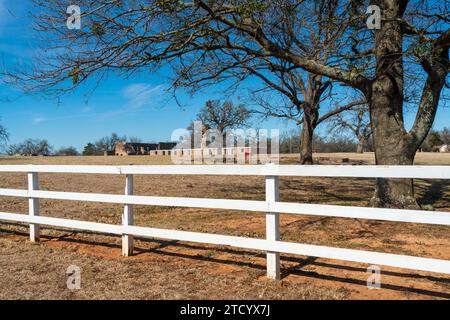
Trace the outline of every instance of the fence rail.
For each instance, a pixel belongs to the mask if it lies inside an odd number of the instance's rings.
[[[443,225],[450,225],[450,212],[432,212],[416,210],[387,209],[298,203],[279,202],[279,176],[391,178],[450,179],[450,166],[282,166],[272,165],[246,166],[226,165],[196,166],[103,166],[8,165],[0,167],[0,172],[19,172],[28,174],[28,190],[0,189],[0,196],[29,198],[29,215],[0,212],[0,220],[30,224],[30,241],[38,241],[40,232],[39,227],[43,225],[99,232],[122,236],[122,252],[124,256],[133,255],[133,237],[147,237],[222,245],[265,251],[267,252],[267,274],[269,278],[279,279],[280,275],[279,253],[294,254],[365,263],[450,274],[450,261],[375,252],[294,243],[280,241],[279,214],[290,214],[324,216]],[[266,239],[259,239],[191,232],[140,227],[133,225],[133,205],[148,205],[236,210],[243,211],[266,212]],[[266,201],[191,198],[140,196],[133,195],[133,178],[135,174],[144,175],[229,175],[264,176],[266,181]],[[99,202],[124,204],[122,225],[115,225],[39,216],[39,199],[48,199]],[[46,191],[39,190],[38,173],[120,174],[125,176],[125,191],[123,195]]]

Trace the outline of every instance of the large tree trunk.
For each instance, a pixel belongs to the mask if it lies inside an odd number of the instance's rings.
[[[309,165],[313,164],[312,140],[313,136],[313,132],[312,128],[308,126],[304,123],[301,131],[300,144],[300,164],[305,165]]]
[[[416,150],[413,146],[404,128],[403,113],[404,83],[402,51],[403,37],[398,17],[402,15],[398,1],[385,0],[381,1],[384,18],[382,29],[377,31],[375,36],[377,65],[377,75],[371,86],[367,97],[370,105],[371,123],[373,132],[375,157],[377,165],[412,165]],[[417,202],[414,197],[413,181],[409,179],[377,179],[377,183],[374,196],[371,202],[373,206],[408,208],[418,208]]]
[[[399,113],[394,112],[401,101],[400,95],[398,95],[392,91],[391,80],[386,78],[379,81],[379,86],[373,92],[373,96],[371,102],[371,113],[374,142],[375,159],[377,165],[413,165],[416,151],[416,147],[410,140],[403,126],[403,120]],[[414,195],[413,181],[410,179],[377,179],[377,184],[374,196],[372,200],[372,205],[383,207],[410,208],[408,209],[418,208]]]
[[[303,126],[301,131],[300,144],[300,164],[305,165],[313,165],[313,137],[314,131],[317,125],[317,120],[318,116],[317,112],[312,111],[305,109],[303,117]]]
[[[380,179],[382,178],[376,180],[376,186],[374,195],[371,201],[372,206],[391,208],[416,209],[419,207],[414,196],[414,183],[412,179]],[[383,146],[383,143],[376,143],[374,147],[377,165],[413,165],[416,150],[407,143],[403,143],[397,139],[397,143],[391,144],[394,139],[390,139],[386,144],[392,145],[390,147],[386,146]]]
[[[415,154],[429,132],[434,121],[441,93],[450,68],[449,58],[450,30],[448,30],[434,42],[431,54],[421,60],[422,67],[429,74],[424,86],[421,99],[415,121],[411,130],[407,133],[404,128],[403,115],[404,84],[403,79],[403,35],[400,24],[408,3],[407,1],[393,0],[373,0],[374,4],[380,5],[383,16],[382,28],[375,33],[375,53],[377,61],[376,77],[366,92],[366,97],[369,102],[376,164],[381,165],[413,165]],[[378,179],[374,196],[372,200],[373,205],[385,207],[416,208],[419,206],[414,197],[414,187],[412,179]]]

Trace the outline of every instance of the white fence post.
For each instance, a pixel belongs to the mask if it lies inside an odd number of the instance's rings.
[[[39,190],[38,174],[39,173],[33,172],[29,172],[28,175],[28,191]],[[39,216],[39,200],[40,199],[36,198],[29,197],[29,215],[32,216]],[[30,224],[29,226],[30,240],[31,242],[35,242],[39,241],[40,233],[40,226],[36,224]]]
[[[133,253],[133,236],[124,234],[122,237],[122,256],[131,256]],[[122,220],[122,223],[124,226],[133,225],[134,221],[133,216],[133,205],[129,204],[125,204],[124,209]],[[133,174],[127,174],[126,177],[125,191],[125,195],[133,195]]]
[[[279,219],[279,213],[275,212],[267,212],[266,217],[266,239],[270,241],[276,241],[280,240]],[[271,279],[280,280],[280,254],[273,252],[267,252],[267,277]],[[271,203],[275,202],[279,200],[279,177],[275,176],[266,176],[266,202]]]

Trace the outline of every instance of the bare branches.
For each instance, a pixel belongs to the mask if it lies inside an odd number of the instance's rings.
[[[346,113],[345,115],[340,113],[335,117],[333,119],[329,126],[329,132],[339,133],[350,132],[359,142],[357,151],[360,152],[368,151],[370,148],[370,139],[372,135],[372,131],[369,116],[369,109],[367,104],[356,102],[354,101],[355,105],[351,111]]]
[[[450,30],[448,30],[434,41],[431,57],[423,57],[421,60],[422,65],[428,76],[423,90],[421,99],[415,121],[411,130],[409,136],[418,149],[422,143],[423,143],[434,120],[442,91],[445,85],[446,78],[450,70],[449,52],[450,44]]]
[[[319,124],[329,119],[334,116],[338,115],[344,112],[355,108],[363,105],[367,105],[367,101],[363,100],[358,100],[360,101],[354,101],[350,103],[343,106],[337,107],[334,109],[328,112],[324,115],[319,118],[318,122]]]
[[[4,73],[7,82],[15,84],[28,92],[60,95],[86,84],[90,78],[99,81],[110,75],[128,77],[139,73],[150,74],[163,66],[170,67],[173,89],[184,87],[194,92],[202,87],[222,82],[238,87],[248,79],[254,80],[253,93],[276,92],[282,95],[287,103],[283,112],[279,112],[282,103],[274,102],[273,110],[268,114],[302,121],[305,109],[312,114],[317,111],[321,102],[331,96],[332,83],[337,82],[362,92],[368,97],[372,96],[372,85],[377,78],[387,75],[394,79],[404,102],[404,79],[422,70],[428,79],[425,86],[415,124],[410,134],[413,139],[421,140],[423,132],[433,118],[448,72],[448,47],[450,40],[448,28],[449,12],[448,0],[434,2],[422,0],[381,0],[377,1],[385,10],[382,24],[394,27],[398,33],[396,51],[383,49],[392,47],[392,43],[384,42],[380,32],[368,30],[365,24],[365,1],[288,0],[258,1],[226,0],[209,1],[78,0],[80,7],[84,8],[81,30],[67,30],[65,10],[70,1],[50,0],[35,0],[35,27],[43,41],[36,59],[30,63]],[[399,103],[395,111],[397,119],[402,122],[403,104]],[[410,75],[404,75],[403,61],[411,62]],[[330,110],[326,115],[334,116],[338,110]]]
[[[250,111],[243,104],[235,105],[230,101],[226,101],[223,103],[217,100],[208,100],[197,116],[198,120],[200,120],[205,127],[205,129],[216,129],[225,134],[226,130],[241,127],[245,127],[248,123],[250,116]]]

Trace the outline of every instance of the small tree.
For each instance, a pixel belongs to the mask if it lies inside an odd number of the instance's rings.
[[[126,136],[122,136],[122,137],[118,136],[116,133],[112,133],[109,137],[107,136],[102,138],[95,142],[95,144],[96,152],[100,154],[102,153],[109,152],[113,152],[115,149],[116,143],[120,141],[125,141],[127,140]]]
[[[218,130],[222,135],[222,145],[225,147],[228,142],[227,139],[227,130],[247,126],[252,113],[242,104],[236,105],[230,101],[226,101],[222,104],[219,100],[208,100],[204,106],[201,109],[197,115],[197,120],[201,122],[202,126],[200,134],[203,135],[207,130],[212,129]],[[197,134],[195,125],[192,123],[187,129],[191,132],[191,136],[195,136]],[[223,155],[223,161],[226,161],[224,153]],[[190,140],[195,144],[194,139]],[[193,145],[194,149],[197,146]]]
[[[79,154],[79,153],[75,147],[63,147],[61,148],[55,152],[55,155],[60,156],[78,156]]]
[[[449,128],[444,128],[441,133],[441,137],[444,143],[445,144],[450,145],[450,132]]]
[[[431,130],[427,137],[421,146],[421,151],[426,152],[434,152],[438,151],[441,146],[446,145],[450,145],[450,131],[448,128],[444,128],[440,131],[435,130]]]
[[[4,126],[0,125],[0,147],[3,148],[5,147],[9,139],[9,134],[7,130]]]
[[[236,105],[229,101],[225,101],[222,105],[219,100],[208,100],[197,115],[197,119],[201,121],[206,129],[217,129],[224,134],[227,129],[233,129],[238,127],[242,127],[247,125],[251,115],[250,111],[242,104]]]
[[[18,154],[28,156],[46,156],[51,154],[53,148],[47,140],[38,140],[28,139],[23,142],[19,144],[14,144],[9,147],[7,152],[9,155],[13,155]]]
[[[369,114],[369,110],[367,105],[357,107],[347,112],[347,115],[340,114],[336,116],[330,124],[329,133],[341,133],[350,132],[358,141],[357,152],[361,153],[371,150],[371,141],[372,132]]]
[[[421,146],[421,150],[425,152],[434,152],[438,151],[439,147],[445,144],[440,132],[435,130],[430,131],[430,132],[425,140]],[[445,131],[442,132],[445,134]]]
[[[441,137],[439,132],[437,131],[432,131],[429,136],[429,140],[431,147],[438,147],[442,145],[443,145],[443,141]]]
[[[99,154],[94,144],[93,143],[89,143],[84,147],[83,152],[83,156],[91,156]]]

